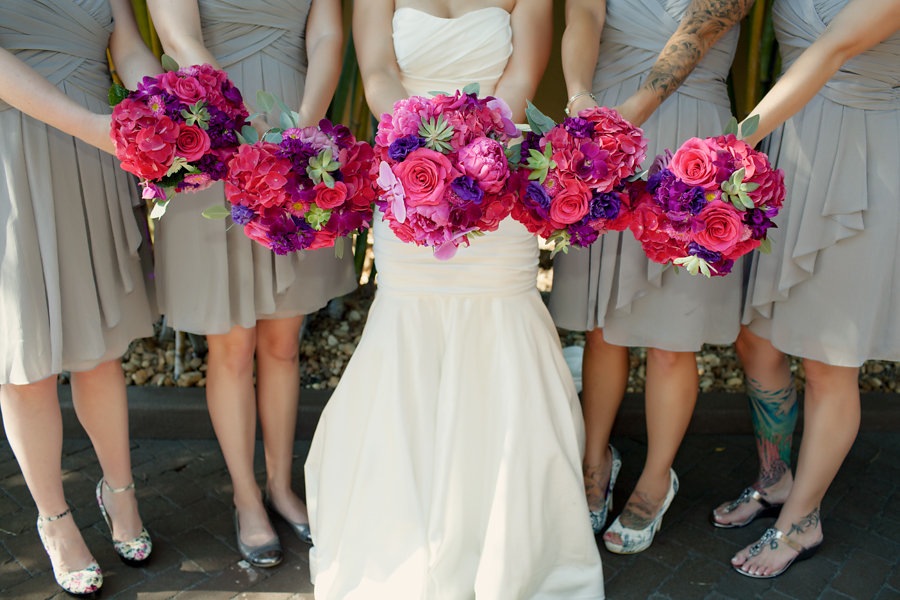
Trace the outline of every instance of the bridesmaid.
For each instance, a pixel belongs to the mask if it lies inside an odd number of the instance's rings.
[[[587,436],[583,466],[585,487],[594,532],[602,531],[612,504],[612,490],[622,460],[609,442],[613,422],[624,395],[629,369],[628,347],[647,346],[646,404],[648,451],[644,469],[621,515],[603,536],[608,550],[618,553],[636,553],[648,548],[679,485],[672,464],[693,412],[699,382],[694,354],[704,343],[730,344],[739,333],[740,275],[713,279],[693,278],[649,261],[629,232],[606,234],[588,249],[575,249],[556,258],[550,309],[559,327],[587,331],[583,368],[583,406]],[[721,135],[731,115],[726,81],[739,35],[736,25],[747,12],[753,0],[716,1],[710,0],[606,0],[568,0],[562,51],[563,67],[570,99],[566,108],[570,115],[595,104],[616,106],[626,119],[644,128],[650,159],[667,148],[673,150],[689,137]]]
[[[291,488],[292,457],[299,389],[298,340],[303,317],[323,307],[330,299],[354,290],[356,281],[350,252],[340,261],[331,248],[279,257],[245,236],[239,227],[202,218],[201,210],[225,201],[221,183],[205,192],[181,196],[169,206],[157,229],[157,281],[160,306],[172,328],[205,334],[209,342],[207,400],[211,418],[231,477],[234,493],[236,537],[241,556],[257,567],[275,566],[283,559],[280,544],[266,513],[253,468],[257,411],[262,428],[267,478],[265,499],[274,513],[281,516],[304,542],[310,543],[307,508]],[[341,67],[342,35],[341,6],[338,0],[285,0],[242,2],[223,0],[150,0],[149,5],[165,51],[181,65],[209,63],[226,70],[251,104],[258,89],[265,89],[299,110],[302,126],[315,125],[324,117],[337,83]],[[268,116],[269,122],[278,123],[277,114]],[[254,355],[257,385],[254,391]]]
[[[110,122],[107,91],[111,83],[106,55],[108,45],[124,83],[134,85],[143,74],[159,71],[159,64],[140,39],[129,0],[55,0],[51,1],[7,0],[0,7],[0,144],[0,209],[2,258],[0,262],[0,403],[6,434],[38,511],[37,528],[60,588],[73,595],[93,595],[103,585],[102,571],[84,541],[65,498],[61,473],[62,421],[57,395],[57,374],[70,370],[75,413],[91,440],[102,470],[95,494],[118,555],[129,565],[141,565],[150,557],[151,541],[139,517],[131,470],[125,381],[120,358],[133,338],[152,335],[155,315],[148,298],[138,254],[141,238],[131,205],[138,192],[134,180],[117,166],[109,133]]]
[[[713,524],[724,528],[748,525],[767,508],[783,505],[775,525],[731,560],[739,573],[763,579],[780,575],[794,562],[810,556],[822,542],[821,502],[856,437],[860,421],[859,366],[868,359],[900,361],[900,219],[898,158],[900,148],[900,2],[872,0],[777,0],[772,8],[775,31],[787,71],[752,113],[760,116],[760,129],[746,140],[753,145],[771,131],[766,148],[772,160],[785,171],[789,201],[777,219],[772,255],[754,254],[745,307],[744,324],[737,347],[747,375],[760,460],[759,480],[736,500],[714,510]],[[796,398],[785,353],[802,357],[806,375],[804,429],[795,476],[790,471],[791,436],[796,418]]]

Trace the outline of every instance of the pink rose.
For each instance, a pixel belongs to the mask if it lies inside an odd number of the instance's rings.
[[[336,181],[333,188],[330,188],[323,183],[317,184],[314,188],[316,195],[315,203],[322,209],[332,209],[341,206],[347,197],[347,187],[342,181]]]
[[[179,129],[178,137],[176,141],[176,154],[183,157],[189,162],[193,162],[199,160],[210,148],[210,139],[208,135],[204,130],[197,126],[180,124]]]
[[[570,180],[569,184],[551,201],[549,212],[550,218],[555,221],[566,225],[578,222],[589,212],[591,193],[581,181]]]
[[[696,218],[705,224],[702,230],[694,234],[695,241],[708,249],[728,254],[742,239],[746,233],[742,220],[742,214],[731,205],[723,202],[718,201],[710,203],[700,211]]]
[[[458,153],[458,159],[464,173],[476,181],[481,189],[488,193],[497,193],[501,191],[509,175],[508,163],[502,146],[495,140],[488,138],[480,138],[461,148]]]
[[[697,138],[690,138],[673,155],[668,167],[678,178],[690,186],[699,186],[708,191],[718,189],[719,185],[716,178],[717,169],[714,163],[716,156],[705,140]]]
[[[393,170],[405,190],[407,203],[411,208],[422,204],[435,205],[441,202],[446,186],[456,175],[449,160],[441,153],[425,148],[419,148],[408,155],[404,161],[394,166]]]

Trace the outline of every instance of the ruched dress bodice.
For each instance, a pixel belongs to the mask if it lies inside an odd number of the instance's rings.
[[[772,231],[773,253],[754,254],[743,319],[758,335],[764,336],[785,352],[841,366],[858,366],[867,359],[900,360],[900,205],[897,201],[900,179],[896,158],[900,155],[900,31],[847,61],[796,115],[769,136],[763,146],[776,166],[784,170],[787,199]],[[844,0],[777,0],[773,6],[773,21],[785,70],[824,32],[831,21],[848,2]]]
[[[445,262],[434,258],[431,248],[402,243],[376,213],[374,229],[378,289],[363,336],[319,422],[306,463],[307,497],[314,545],[309,556],[317,600],[412,598],[421,600],[598,599],[603,597],[602,568],[588,518],[580,467],[583,426],[578,399],[551,320],[536,288],[537,242],[520,224],[508,219]],[[488,95],[502,74],[513,48],[509,14],[500,8],[486,8],[452,19],[442,19],[415,9],[400,8],[392,20],[395,52],[407,92],[424,96],[433,91],[452,92],[476,81]]]

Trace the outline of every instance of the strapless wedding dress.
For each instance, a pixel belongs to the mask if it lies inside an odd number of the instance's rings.
[[[554,326],[535,286],[538,255],[537,240],[511,218],[446,261],[435,260],[431,249],[402,243],[377,216],[374,227],[378,288],[361,341],[319,422],[306,465],[306,490],[314,542],[310,557],[316,599],[433,599],[602,599],[603,581],[598,549],[590,528],[581,472],[582,418],[574,386],[561,353]],[[392,39],[409,94],[454,90],[477,80],[483,95],[491,93],[513,49],[508,12],[490,7],[449,20],[408,8],[395,12]]]

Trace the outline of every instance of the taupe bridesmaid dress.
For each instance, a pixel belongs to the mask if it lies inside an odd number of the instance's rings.
[[[774,251],[768,255],[755,254],[743,319],[754,333],[770,340],[780,351],[838,366],[858,367],[867,359],[900,361],[900,158],[900,31],[846,63],[802,110],[769,137],[767,147],[771,160],[786,173],[787,200],[771,234]],[[773,8],[773,19],[785,69],[819,36],[848,0],[777,0]]]
[[[331,299],[354,290],[357,284],[349,244],[343,259],[337,259],[332,248],[279,256],[246,237],[239,226],[231,226],[231,220],[207,221],[200,212],[217,203],[226,203],[223,185],[219,183],[204,192],[177,195],[158,224],[156,242],[156,277],[160,308],[173,328],[203,334],[227,333],[234,326],[253,327],[258,319],[270,319],[309,314],[321,308]],[[278,96],[294,109],[299,106],[304,87],[307,64],[305,33],[311,0],[199,0],[204,42],[241,91],[249,107],[254,105],[257,90],[264,89]],[[268,118],[269,123],[279,123],[276,113]]]
[[[740,326],[741,268],[737,263],[731,276],[708,279],[691,276],[649,261],[631,232],[607,233],[587,249],[574,249],[556,256],[550,310],[558,326],[576,331],[603,327],[605,340],[616,345],[653,347],[673,351],[698,351],[704,343],[729,344],[735,340]],[[640,88],[662,48],[677,27],[691,0],[607,0],[607,13],[592,89],[599,105],[616,106]],[[642,126],[649,146],[645,167],[666,148],[674,150],[689,137],[721,135],[731,115],[726,83],[740,32],[736,26],[718,41],[675,93],[667,99]]]
[[[0,232],[0,365],[0,384],[35,382],[65,370],[84,371],[122,355],[133,338],[152,335],[155,315],[148,297],[138,254],[141,238],[131,203],[139,195],[134,179],[119,168],[116,158],[38,121],[0,102],[0,220],[5,225]],[[110,112],[106,95],[111,82],[105,53],[112,28],[112,15],[106,0],[5,0],[0,6],[0,44],[51,81],[71,98],[94,112]]]

